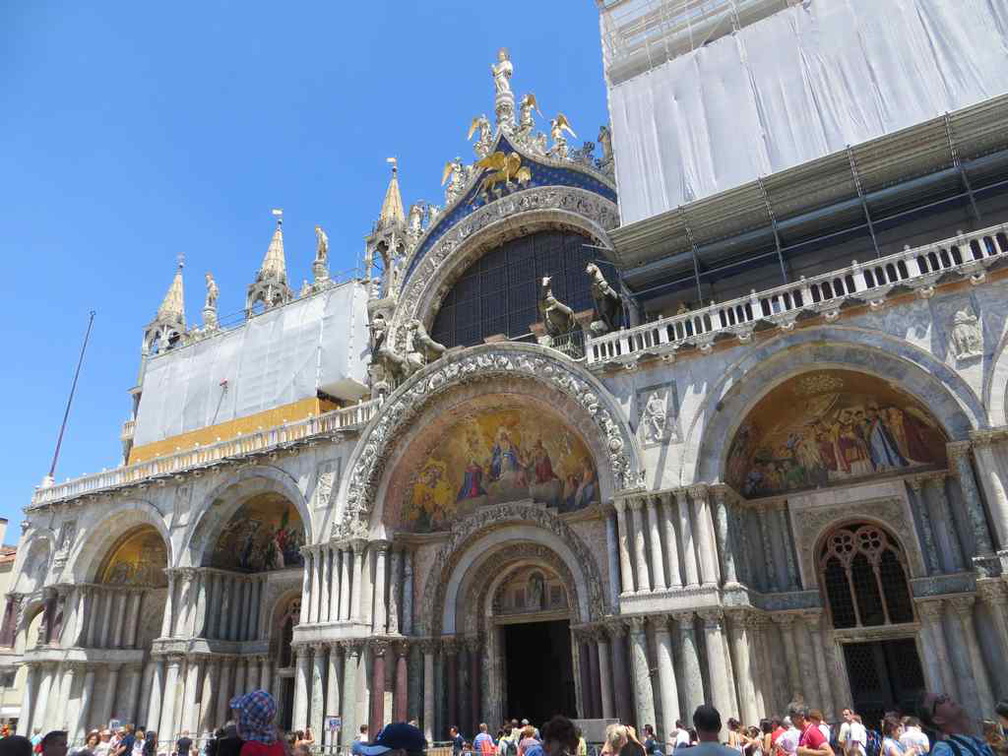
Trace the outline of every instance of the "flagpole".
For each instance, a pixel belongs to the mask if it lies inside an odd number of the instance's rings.
[[[82,365],[92,328],[95,315],[95,310],[90,310],[89,319],[76,368],[57,440],[51,465],[48,474],[44,479],[42,485],[46,487],[54,484],[54,475],[63,438]]]

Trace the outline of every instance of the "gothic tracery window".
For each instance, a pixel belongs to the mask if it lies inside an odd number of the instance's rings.
[[[845,628],[897,624],[913,621],[913,610],[907,578],[905,555],[896,541],[878,526],[862,523],[840,526],[826,538],[819,555],[819,571],[835,628]]]

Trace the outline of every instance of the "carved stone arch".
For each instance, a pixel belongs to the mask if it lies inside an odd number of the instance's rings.
[[[86,536],[79,540],[69,556],[65,574],[72,576],[72,582],[97,582],[99,570],[111,548],[128,532],[142,526],[151,526],[161,537],[165,546],[168,566],[172,566],[175,557],[169,530],[163,515],[152,503],[140,499],[128,499],[119,501],[94,525],[88,527]]]
[[[988,373],[989,377],[984,388],[984,403],[988,409],[988,419],[990,426],[994,427],[1008,425],[1008,333],[1006,331],[997,347]]]
[[[742,357],[724,370],[723,377],[709,392],[687,430],[682,455],[680,485],[688,485],[698,482],[722,482],[730,441],[751,410],[771,390],[788,379],[807,371],[831,368],[865,373],[896,385],[903,391],[924,403],[951,440],[966,439],[970,430],[987,426],[987,412],[974,392],[956,372],[930,354],[905,342],[874,331],[831,326],[805,329],[796,333],[778,337],[745,351]],[[688,450],[700,448],[694,457]]]
[[[282,645],[284,641],[283,634],[283,627],[287,617],[289,607],[301,601],[301,587],[299,583],[296,587],[291,587],[279,593],[276,597],[271,599],[267,611],[267,637],[270,653],[279,666],[282,660],[283,653]],[[292,625],[296,626],[298,622],[299,609],[291,609],[290,613],[294,621]]]
[[[52,558],[56,551],[56,534],[48,528],[36,527],[29,531],[23,544],[18,548],[13,569],[14,578],[11,583],[10,592],[28,595],[40,590],[48,581]]]
[[[470,582],[459,607],[470,607],[471,611],[465,616],[463,625],[465,634],[480,634],[487,631],[488,612],[498,600],[501,589],[511,574],[527,566],[543,567],[559,575],[568,594],[568,606],[573,614],[581,603],[576,582],[570,569],[555,551],[544,545],[532,543],[508,544],[500,551],[484,561]]]
[[[580,621],[586,622],[598,619],[614,607],[607,607],[607,597],[596,561],[585,543],[559,516],[540,505],[530,502],[513,502],[486,507],[459,521],[439,550],[427,575],[420,615],[421,632],[431,635],[454,632],[454,615],[449,615],[446,604],[448,597],[455,598],[467,573],[498,543],[537,543],[553,550],[567,567],[571,576],[571,594],[576,595],[578,602],[572,610],[580,615]],[[500,532],[504,529],[509,530],[502,539]]]
[[[543,186],[519,191],[484,205],[460,221],[441,236],[415,265],[401,293],[393,324],[398,326],[414,318],[420,319],[426,327],[430,328],[441,300],[453,281],[473,262],[490,250],[512,239],[545,230],[570,230],[585,234],[594,240],[599,247],[610,250],[613,246],[608,232],[619,224],[618,208],[615,203],[593,192],[580,188],[561,186]]]
[[[297,510],[305,530],[306,542],[313,542],[312,520],[308,503],[295,478],[280,468],[267,465],[257,465],[243,468],[230,475],[206,494],[198,517],[194,518],[183,538],[179,565],[197,567],[203,565],[206,549],[212,547],[215,537],[243,503],[254,496],[265,493],[277,493],[292,503]]]
[[[571,399],[592,423],[595,433],[589,444],[603,451],[595,461],[604,497],[638,485],[644,476],[637,441],[618,402],[596,378],[561,354],[537,345],[509,343],[473,347],[458,353],[446,355],[410,378],[387,399],[379,412],[362,433],[348,465],[349,473],[340,484],[339,502],[344,506],[333,529],[334,538],[367,537],[375,497],[389,458],[404,433],[431,403],[459,387],[493,379],[506,379],[534,382]]]

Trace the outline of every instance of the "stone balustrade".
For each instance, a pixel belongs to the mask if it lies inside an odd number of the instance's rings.
[[[83,476],[54,485],[39,487],[34,493],[29,510],[57,502],[128,486],[217,464],[225,460],[255,456],[319,437],[325,437],[340,432],[360,429],[372,419],[380,406],[380,400],[371,400],[294,422],[282,424],[211,444],[178,451],[172,454],[147,461]]]
[[[692,346],[708,353],[716,339],[734,336],[743,342],[749,341],[757,325],[762,321],[790,331],[801,313],[819,314],[831,322],[839,316],[841,306],[852,303],[862,303],[877,309],[893,289],[910,288],[925,298],[933,294],[936,282],[945,275],[960,275],[977,284],[984,280],[986,268],[1008,257],[1008,224],[1001,224],[930,244],[912,248],[865,263],[852,262],[850,266],[767,290],[699,309],[587,339],[585,350],[587,364],[632,363],[643,356],[672,353],[681,347]]]

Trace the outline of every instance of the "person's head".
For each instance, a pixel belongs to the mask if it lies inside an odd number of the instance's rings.
[[[760,720],[759,730],[764,734],[768,734],[772,733],[775,728],[773,722],[769,719],[764,718]]]
[[[5,756],[32,756],[33,751],[33,747],[29,738],[19,735],[10,735],[0,739],[0,755]]]
[[[93,730],[87,734],[85,744],[85,748],[92,749],[97,746],[100,741],[100,735],[97,731]]]
[[[450,737],[455,738],[458,734],[458,729],[453,726],[449,728],[449,733]],[[365,732],[364,728],[362,726],[362,732]]]
[[[729,718],[728,723],[728,729],[736,732],[740,730],[741,724],[739,720],[734,718]]]
[[[943,694],[925,693],[922,697],[918,709],[918,714],[922,723],[929,728],[947,734],[967,733],[972,729],[970,716],[966,710],[950,697]]]
[[[189,738],[191,733],[187,730],[183,730],[181,734],[181,737]]]
[[[303,730],[297,730],[295,733],[295,739],[298,740],[303,740],[305,734]]]
[[[882,732],[884,736],[895,739],[898,738],[902,731],[902,725],[899,719],[893,716],[886,716],[882,721]]]
[[[479,728],[481,733],[488,733],[488,725],[485,723],[480,723]]]
[[[701,742],[708,741],[717,742],[722,725],[721,715],[715,707],[707,704],[703,704],[697,707],[693,715],[693,724],[697,733],[697,737]]]
[[[111,731],[107,729],[103,729],[101,733],[101,742],[109,742],[111,738]]]
[[[812,709],[809,713],[809,719],[817,726],[823,722],[824,716],[821,710],[816,709]]]
[[[794,726],[800,730],[804,730],[809,723],[809,712],[808,707],[800,703],[792,703],[788,708],[789,717]]]
[[[677,719],[675,723],[675,726],[677,730],[681,730],[685,729],[685,725],[683,721],[681,719]]]
[[[230,702],[230,708],[238,714],[238,734],[244,741],[252,741],[270,745],[276,741],[276,728],[273,722],[277,712],[277,705],[272,696],[266,691],[257,689],[247,694],[233,698]]]
[[[421,756],[426,751],[427,743],[423,735],[418,728],[404,722],[400,722],[387,725],[381,729],[373,743],[362,746],[357,750],[364,756]]]
[[[622,748],[628,741],[627,729],[625,725],[619,724],[609,724],[606,729],[606,739],[605,750],[610,754],[618,754]]]
[[[774,730],[782,726],[782,721],[780,717],[773,716],[770,721],[772,726]]]
[[[1008,699],[999,701],[996,705],[995,710],[1000,724],[1004,729],[1008,729]]]
[[[361,724],[359,730],[360,734],[365,735],[369,734],[368,733],[368,725],[366,724]]]
[[[135,732],[135,739],[138,741],[143,741],[145,738],[145,731],[141,728],[137,728]]]
[[[785,716],[781,721],[781,725],[785,728],[790,728],[794,726],[791,716]]]
[[[756,738],[760,737],[761,729],[757,726],[749,726],[746,731],[746,734],[751,738]]]
[[[43,756],[66,756],[68,750],[67,737],[67,731],[55,730],[46,734],[41,741],[41,745]]]
[[[919,729],[921,725],[920,721],[916,717],[910,716],[904,716],[901,721],[905,729],[913,728],[915,729]]]
[[[158,741],[157,731],[149,730],[146,732],[145,743],[145,748],[149,751],[155,751],[157,747]]]
[[[643,728],[643,732],[646,738],[654,738],[654,729],[653,725],[649,724],[645,724]]]
[[[850,723],[853,719],[853,711],[849,708],[845,708],[842,712],[842,716],[844,721]]]
[[[556,715],[546,722],[541,733],[546,752],[551,756],[558,756],[565,753],[575,753],[579,742],[576,728],[569,718],[561,715]]]
[[[521,731],[521,736],[523,739],[528,738],[535,738],[536,728],[526,722]]]

